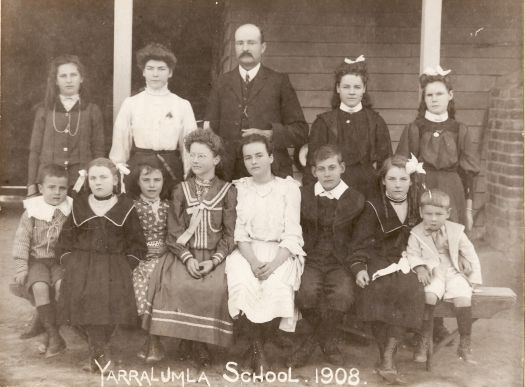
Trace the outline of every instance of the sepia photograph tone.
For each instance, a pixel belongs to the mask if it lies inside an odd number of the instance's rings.
[[[523,386],[524,132],[523,97],[524,3],[518,0],[5,0],[0,2],[0,386],[423,386],[434,387]]]

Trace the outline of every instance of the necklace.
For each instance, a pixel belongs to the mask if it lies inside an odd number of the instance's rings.
[[[397,199],[393,198],[387,193],[386,192],[386,196],[392,203],[399,204],[406,202],[407,196],[406,194],[403,198]]]
[[[252,180],[252,185],[256,193],[259,197],[264,197],[271,193],[273,189],[274,183],[273,185],[274,179],[272,175],[272,179],[266,182],[259,184]]]
[[[81,102],[79,98],[78,102],[79,108],[76,127],[74,133],[71,130],[71,115],[69,112],[65,114],[68,118],[68,122],[64,130],[61,130],[57,129],[56,124],[56,103],[55,103],[53,111],[53,124],[54,130],[58,133],[63,133],[68,134],[73,137],[74,136],[78,133],[81,114]]]
[[[439,137],[444,130],[442,129],[435,129],[433,133],[433,136],[437,138],[438,137]]]
[[[195,181],[197,197],[200,203],[202,201],[208,192],[212,184],[212,182],[213,178],[209,180],[202,180],[197,177],[195,177]]]
[[[96,197],[98,196],[93,195],[94,199],[98,201],[105,201],[111,199],[113,197],[113,193],[110,194],[106,196],[100,197]]]

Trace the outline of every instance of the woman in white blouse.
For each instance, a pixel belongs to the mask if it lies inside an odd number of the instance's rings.
[[[271,166],[273,159],[271,146],[266,137],[254,134],[243,138],[242,149],[245,166],[251,176],[240,179],[234,182],[238,191],[237,216],[234,237],[238,247],[227,259],[226,268],[229,297],[228,305],[230,314],[234,319],[244,315],[249,326],[250,346],[245,356],[244,371],[259,371],[261,366],[267,369],[268,365],[264,352],[264,338],[272,334],[272,320],[279,322],[279,328],[284,331],[293,332],[297,321],[297,311],[294,305],[294,293],[299,287],[304,265],[304,257],[302,232],[300,224],[300,192],[297,181],[290,177],[283,179],[272,175]]]
[[[120,167],[128,163],[131,170],[139,163],[141,159],[155,157],[159,159],[166,170],[167,179],[165,183],[169,193],[177,182],[182,181],[189,169],[189,165],[184,147],[183,138],[197,127],[192,107],[188,101],[169,91],[168,86],[168,81],[172,76],[176,61],[174,54],[162,45],[153,43],[139,50],[136,55],[138,65],[142,72],[147,85],[143,91],[131,97],[126,98],[122,105],[114,125],[112,147],[108,157]]]

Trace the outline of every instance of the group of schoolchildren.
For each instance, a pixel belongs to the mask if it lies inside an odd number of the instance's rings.
[[[432,348],[433,310],[439,299],[454,303],[460,336],[458,356],[471,363],[471,303],[473,287],[482,282],[478,257],[464,230],[472,227],[473,180],[479,169],[479,155],[466,127],[454,119],[453,91],[448,72],[438,67],[421,74],[422,101],[416,120],[405,128],[394,156],[387,127],[381,116],[371,108],[365,59],[346,60],[336,69],[334,110],[319,115],[312,126],[302,188],[290,177],[282,179],[271,174],[272,146],[266,137],[255,134],[243,138],[241,148],[248,176],[230,183],[219,179],[223,141],[211,131],[197,128],[184,134],[183,149],[189,168],[178,171],[167,170],[163,158],[148,154],[136,161],[124,185],[123,168],[103,156],[104,145],[100,111],[97,106],[80,99],[84,70],[75,56],[64,56],[52,66],[45,103],[37,112],[31,145],[29,194],[34,195],[24,201],[25,209],[14,239],[15,280],[36,306],[37,318],[26,338],[46,330],[45,340],[40,350],[48,357],[59,355],[67,348],[58,326],[70,325],[87,341],[91,356],[85,370],[96,371],[107,363],[109,342],[118,325],[137,325],[137,316],[147,336],[137,356],[151,364],[166,357],[160,338],[166,336],[180,338],[179,357],[193,357],[202,367],[211,364],[208,344],[228,347],[233,343],[234,321],[243,320],[249,340],[242,367],[250,372],[269,365],[263,345],[278,332],[294,332],[298,320],[305,319],[311,330],[303,341],[296,340],[286,365],[303,367],[318,346],[329,363],[344,365],[337,329],[350,311],[354,320],[369,323],[380,351],[379,374],[389,381],[399,381],[394,355],[407,329],[421,335],[413,359],[425,363]],[[186,178],[169,191],[166,180],[183,174]],[[78,155],[70,165],[61,163],[65,153]]]

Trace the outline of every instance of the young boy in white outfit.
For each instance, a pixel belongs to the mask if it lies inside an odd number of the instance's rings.
[[[422,338],[414,355],[415,362],[426,362],[428,353],[432,350],[432,323],[434,308],[438,300],[453,302],[455,307],[458,329],[460,336],[460,342],[457,353],[460,358],[468,362],[474,362],[472,358],[470,341],[472,321],[472,315],[471,302],[473,286],[481,284],[482,279],[479,259],[473,245],[464,232],[464,226],[447,220],[450,215],[450,198],[446,193],[437,189],[424,192],[419,203],[422,222],[412,229],[408,242],[407,253],[411,268],[417,273],[419,281],[425,286],[425,314],[421,333]]]

